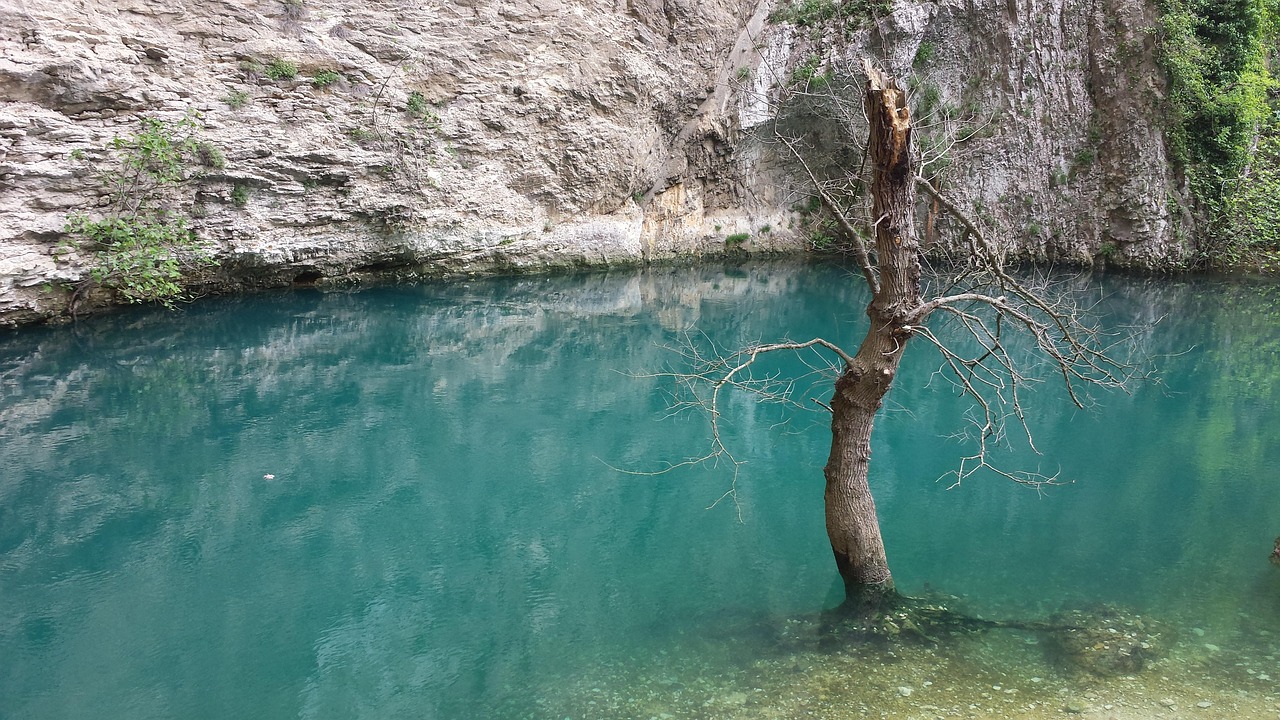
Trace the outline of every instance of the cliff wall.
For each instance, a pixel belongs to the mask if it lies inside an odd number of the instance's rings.
[[[797,249],[811,245],[814,224],[801,207],[809,192],[771,135],[783,124],[817,136],[830,132],[831,118],[802,101],[822,95],[795,71],[809,66],[834,75],[865,54],[912,80],[921,118],[936,117],[931,138],[948,151],[939,180],[1013,248],[1034,258],[1158,265],[1180,262],[1189,252],[1181,186],[1165,155],[1161,104],[1164,91],[1153,57],[1155,15],[1149,4],[1102,0],[903,0],[858,28],[804,27],[769,20],[774,4],[749,0],[458,0],[448,3],[318,0],[227,0],[153,3],[140,0],[29,0],[0,10],[0,325],[59,316],[93,261],[88,251],[62,245],[68,213],[103,207],[106,193],[96,179],[111,139],[134,131],[140,114],[171,120],[198,116],[202,136],[225,156],[193,177],[179,203],[199,243],[219,264],[186,279],[193,292],[346,280],[367,275],[462,273],[659,260],[680,256]],[[946,244],[946,219],[927,225]],[[101,292],[87,296],[87,306],[113,300]],[[834,166],[842,155],[817,148]]]

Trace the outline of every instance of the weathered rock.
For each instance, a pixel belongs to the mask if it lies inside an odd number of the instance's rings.
[[[1050,622],[1068,627],[1048,634],[1046,650],[1076,669],[1102,676],[1124,675],[1141,671],[1147,663],[1164,655],[1172,638],[1170,629],[1159,622],[1110,606],[1103,606],[1089,611],[1073,610],[1055,615]]]
[[[192,184],[186,206],[199,239],[225,267],[192,281],[205,290],[342,278],[397,268],[404,273],[479,272],[649,260],[724,252],[730,234],[749,233],[748,252],[802,248],[806,231],[790,208],[803,197],[785,162],[753,131],[769,126],[791,69],[815,50],[812,37],[765,20],[773,4],[755,0],[470,0],[450,3],[242,0],[179,4],[125,0],[31,0],[0,8],[0,325],[61,313],[69,296],[56,288],[83,277],[83,257],[55,252],[68,211],[101,205],[101,191],[74,151],[93,164],[112,137],[133,131],[140,113],[170,119],[199,112],[208,140],[222,149],[227,163]],[[844,53],[888,56],[892,73],[907,74],[922,43],[932,43],[934,59],[915,68],[944,102],[971,108],[991,126],[957,152],[948,184],[967,204],[980,203],[1000,240],[1035,256],[1090,261],[1104,245],[1125,262],[1154,264],[1183,257],[1178,191],[1151,108],[1163,97],[1151,55],[1152,4],[1069,0],[944,2],[920,4],[902,1],[875,29],[854,37]],[[266,69],[274,59],[295,63],[299,77],[271,81]],[[340,81],[319,89],[310,79],[322,70],[341,74]],[[249,191],[243,207],[231,200],[237,184]]]

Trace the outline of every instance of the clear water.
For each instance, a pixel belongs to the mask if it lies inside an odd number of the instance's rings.
[[[800,617],[835,601],[835,573],[823,532],[821,473],[828,441],[822,414],[791,414],[738,397],[729,406],[730,442],[743,460],[736,502],[715,503],[732,481],[723,465],[633,476],[704,451],[707,429],[699,416],[666,416],[666,382],[645,376],[674,360],[667,347],[691,326],[720,344],[821,335],[855,345],[862,332],[864,296],[847,269],[823,265],[755,264],[383,288],[348,294],[303,291],[197,303],[175,312],[141,310],[64,327],[0,335],[0,718],[357,718],[786,716],[804,701],[811,712],[840,688],[795,687],[852,658],[781,649],[741,629],[762,618]],[[927,381],[938,360],[924,344],[915,345],[875,436],[873,481],[892,565],[903,589],[951,592],[980,613],[1029,617],[1099,601],[1119,604],[1181,626],[1182,652],[1154,671],[1168,682],[1180,666],[1209,689],[1272,700],[1280,626],[1280,570],[1265,561],[1280,526],[1280,284],[1104,278],[1097,288],[1106,312],[1141,327],[1145,350],[1164,367],[1163,383],[1100,398],[1094,411],[1075,411],[1049,382],[1030,397],[1041,457],[1016,452],[1010,462],[1060,472],[1076,483],[1040,494],[996,479],[976,479],[950,491],[938,480],[966,449],[947,437],[963,426],[964,405],[944,383]],[[1086,692],[1009,638],[914,660],[921,667],[987,688],[993,657],[1059,682],[1058,693]],[[881,701],[843,702],[851,717],[905,700],[889,691]]]

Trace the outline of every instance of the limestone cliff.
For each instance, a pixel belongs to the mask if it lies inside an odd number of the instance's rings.
[[[948,160],[946,184],[1009,242],[1032,256],[1087,261],[1101,255],[1149,266],[1183,258],[1179,182],[1165,159],[1159,108],[1163,90],[1152,57],[1152,8],[1109,0],[899,0],[892,12],[833,42],[829,31],[768,21],[774,4],[749,0],[461,0],[438,2],[311,0],[217,0],[194,2],[123,0],[21,0],[0,7],[0,325],[52,317],[66,310],[66,286],[84,278],[87,258],[57,249],[68,212],[101,206],[104,197],[84,159],[101,158],[107,141],[132,129],[140,113],[173,120],[197,112],[206,138],[226,154],[222,168],[208,168],[192,184],[182,209],[219,268],[189,279],[195,292],[398,273],[404,275],[629,262],[714,253],[802,248],[810,228],[793,208],[805,192],[773,144],[760,141],[781,109],[802,126],[830,121],[794,112],[794,69],[808,63],[827,67],[869,53],[900,75],[912,72],[938,107],[947,106],[963,139]],[[276,64],[297,66],[297,76],[274,71]]]

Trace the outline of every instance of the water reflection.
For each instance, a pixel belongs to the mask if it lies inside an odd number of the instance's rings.
[[[861,332],[863,296],[844,268],[763,264],[384,288],[355,294],[300,292],[195,304],[178,313],[139,311],[67,327],[0,336],[0,454],[0,717],[449,716],[527,705],[530,679],[572,674],[601,655],[645,659],[691,629],[711,627],[740,611],[794,613],[822,606],[834,577],[821,525],[821,469],[827,448],[822,415],[799,417],[778,433],[779,409],[742,399],[732,404],[732,439],[749,462],[739,482],[742,522],[731,507],[704,510],[727,487],[724,469],[706,468],[649,478],[621,475],[605,465],[639,468],[701,452],[706,430],[696,417],[664,418],[661,383],[625,373],[662,367],[679,332],[694,326],[727,347],[751,340],[824,335],[851,344]],[[1079,481],[1043,497],[992,479],[947,491],[933,480],[952,467],[961,449],[943,439],[957,429],[966,407],[943,385],[925,382],[937,361],[923,345],[913,349],[876,439],[874,474],[891,560],[906,589],[933,586],[966,596],[978,609],[1032,613],[1073,601],[1114,600],[1175,614],[1276,624],[1274,571],[1264,560],[1280,521],[1268,479],[1278,466],[1275,372],[1280,294],[1275,285],[1161,280],[1105,280],[1106,307],[1147,326],[1145,347],[1165,361],[1165,385],[1104,398],[1098,414],[1073,413],[1047,386],[1033,398],[1042,459]]]

